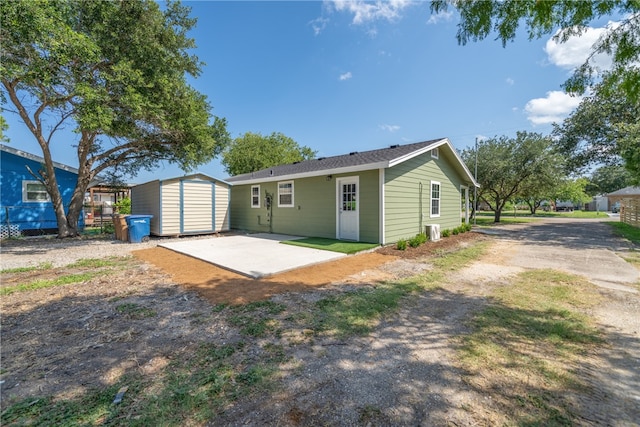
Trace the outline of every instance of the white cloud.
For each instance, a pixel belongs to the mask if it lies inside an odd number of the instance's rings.
[[[352,78],[352,74],[351,72],[347,72],[340,75],[339,78],[340,81],[344,81],[348,80]]]
[[[400,126],[396,125],[382,124],[383,125],[379,125],[379,127],[380,129],[385,131],[392,132],[392,133],[397,131],[400,130]]]
[[[440,23],[441,22],[448,22],[452,20],[454,15],[453,11],[444,11],[436,14],[432,14],[428,20],[427,21],[427,25],[436,24]]]
[[[592,52],[594,45],[602,35],[618,26],[618,23],[610,22],[607,27],[595,28],[589,27],[579,36],[572,36],[564,43],[557,42],[552,38],[548,40],[544,49],[547,54],[549,60],[552,64],[565,69],[572,70],[584,63]],[[605,54],[599,54],[591,58],[591,63],[601,71],[610,69],[612,64],[611,57]]]
[[[515,84],[515,80],[509,77],[505,80],[507,84],[511,86]]]
[[[551,91],[547,93],[545,98],[538,98],[530,100],[525,106],[524,110],[527,114],[527,118],[532,124],[536,125],[549,124],[554,122],[559,123],[575,109],[581,101],[583,97],[571,96],[561,91]]]
[[[321,17],[319,17],[309,22],[314,31],[314,35],[319,35],[326,27],[329,21],[329,19]]]
[[[400,12],[407,7],[416,3],[409,0],[395,0],[368,2],[361,0],[325,0],[325,4],[329,10],[333,9],[339,12],[345,12],[353,14],[352,24],[359,25],[380,20],[392,21],[397,19],[401,16]]]

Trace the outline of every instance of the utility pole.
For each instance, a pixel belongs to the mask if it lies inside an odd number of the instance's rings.
[[[474,179],[477,184],[477,178],[478,156],[478,139],[476,136],[475,141],[475,149],[474,147],[475,155],[475,162]],[[478,205],[477,194],[477,185],[474,185],[474,213],[473,218],[474,222],[474,226],[476,225],[476,221]]]

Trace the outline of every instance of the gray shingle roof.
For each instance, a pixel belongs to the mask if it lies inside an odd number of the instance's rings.
[[[422,142],[402,145],[395,145],[385,148],[361,152],[352,152],[348,154],[329,157],[321,157],[291,164],[276,166],[251,173],[236,175],[225,180],[231,183],[238,183],[246,181],[265,180],[296,175],[303,175],[307,176],[320,175],[324,172],[333,171],[337,172],[342,169],[357,168],[365,171],[368,166],[375,168],[384,163],[389,163],[410,155],[415,152],[434,146],[441,145],[445,139],[441,138]]]

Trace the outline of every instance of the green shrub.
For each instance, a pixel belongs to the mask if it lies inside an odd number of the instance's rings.
[[[420,233],[415,236],[409,240],[409,245],[414,248],[419,246],[427,241],[426,235],[424,233]]]
[[[472,225],[469,223],[465,223],[463,226],[466,232],[471,231],[472,229]]]
[[[458,235],[460,232],[459,227],[457,227],[453,229],[452,232],[453,235]]]
[[[451,230],[449,229],[443,229],[441,232],[441,236],[444,237],[450,237],[451,233]]]
[[[131,199],[128,197],[126,197],[113,204],[116,209],[116,212],[120,214],[131,214]]]
[[[398,250],[406,250],[407,246],[407,242],[406,239],[401,239],[397,242],[396,246]]]

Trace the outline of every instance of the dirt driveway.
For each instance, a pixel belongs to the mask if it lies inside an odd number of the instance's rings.
[[[189,264],[152,247],[136,254],[145,262],[133,261],[115,275],[94,278],[85,283],[11,294],[2,298],[2,407],[14,399],[46,395],[69,400],[90,390],[115,384],[129,371],[155,377],[174,360],[189,356],[202,342],[221,343],[239,342],[239,331],[211,308],[220,302],[240,303],[268,298],[287,307],[279,319],[284,333],[277,339],[290,361],[281,368],[278,389],[238,400],[210,425],[491,425],[495,419],[482,408],[491,408],[491,390],[478,390],[467,385],[455,363],[456,339],[467,332],[466,320],[485,305],[494,287],[508,285],[510,278],[526,269],[555,268],[582,273],[593,268],[605,302],[593,312],[610,345],[599,353],[587,355],[575,364],[593,388],[576,402],[582,425],[640,425],[640,304],[636,270],[617,255],[630,249],[629,244],[612,236],[609,227],[596,221],[548,221],[539,224],[497,227],[491,237],[469,233],[424,246],[422,251],[401,253],[389,247],[360,258],[350,257],[351,263],[327,264],[265,281],[240,279],[194,259]],[[485,257],[451,276],[444,287],[409,300],[393,315],[383,319],[371,335],[343,340],[327,337],[308,338],[296,323],[314,303],[330,294],[373,284],[380,280],[397,280],[432,268],[428,257],[436,252],[470,244],[474,239],[488,239],[491,243]],[[62,247],[50,252],[42,248],[33,251],[43,263],[47,256],[60,258]],[[254,340],[245,351],[258,356],[266,340]],[[18,274],[3,276],[2,286],[26,279]],[[617,276],[601,275],[606,266],[613,263]],[[122,307],[139,307],[136,313],[126,312]],[[51,272],[52,276],[65,273],[64,269]]]

